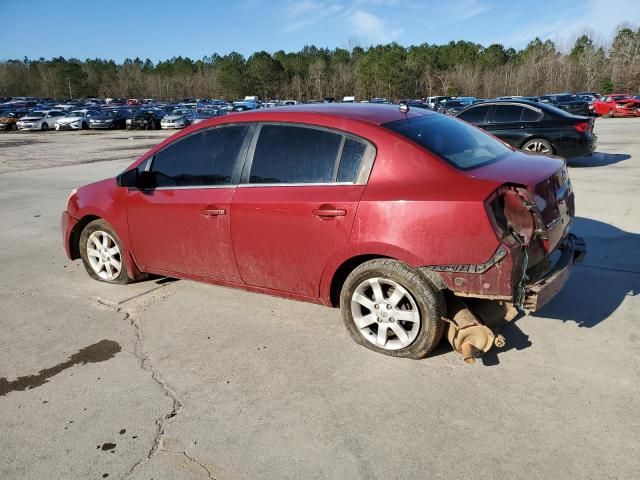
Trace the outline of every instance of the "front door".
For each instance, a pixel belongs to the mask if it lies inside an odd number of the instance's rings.
[[[143,269],[169,274],[173,272],[235,282],[240,281],[232,249],[230,231],[230,203],[235,191],[249,126],[231,125],[198,131],[188,136],[181,138],[155,154],[148,169],[153,188],[129,190],[128,196],[128,218],[130,235],[136,259]]]
[[[231,206],[231,228],[235,255],[241,277],[246,284],[316,298],[319,294],[319,285],[323,270],[331,258],[348,244],[359,200],[363,192],[374,155],[373,147],[364,141],[325,129],[279,124],[265,124],[260,127],[252,159],[248,159],[242,185],[238,187]]]

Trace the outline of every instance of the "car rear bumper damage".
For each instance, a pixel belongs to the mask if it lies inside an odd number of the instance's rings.
[[[528,313],[540,310],[557,295],[569,279],[573,265],[583,260],[586,254],[586,245],[584,240],[572,234],[568,234],[559,244],[553,256],[558,256],[554,266],[533,282],[517,285],[520,294],[515,292],[511,295],[491,295],[481,290],[475,291],[458,291],[455,287],[466,283],[476,286],[495,281],[508,272],[512,280],[519,269],[514,267],[522,262],[523,257],[515,252],[521,247],[509,248],[505,245],[501,245],[489,261],[479,265],[468,265],[424,267],[419,270],[428,278],[433,279],[433,274],[439,274],[438,280],[442,280],[441,287],[446,289],[447,307],[447,317],[442,319],[448,323],[446,337],[454,350],[461,354],[466,363],[473,363],[475,358],[489,351],[493,346],[502,347],[507,340],[497,333],[503,325],[516,317],[519,310]]]
[[[586,244],[582,238],[577,237],[573,234],[569,234],[559,248],[560,256],[551,271],[541,279],[534,283],[525,287],[525,298],[523,304],[524,309],[530,312],[534,312],[539,310],[555,297],[567,282],[574,264],[583,261],[586,254]]]

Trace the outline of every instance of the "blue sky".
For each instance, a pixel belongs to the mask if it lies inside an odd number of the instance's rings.
[[[2,21],[0,32],[0,59],[45,57],[110,58],[120,61],[127,57],[151,58],[154,62],[180,55],[198,59],[215,52],[225,54],[235,50],[245,55],[262,49],[272,53],[280,49],[295,51],[307,44],[330,48],[368,45],[393,41],[405,45],[466,40],[485,44],[498,43],[519,48],[536,36],[553,39],[562,47],[570,44],[578,34],[588,30],[597,40],[606,41],[615,27],[623,21],[636,25],[640,24],[640,0],[317,0],[181,0],[109,0],[105,2],[78,0],[37,1],[33,0],[0,0],[0,17]]]

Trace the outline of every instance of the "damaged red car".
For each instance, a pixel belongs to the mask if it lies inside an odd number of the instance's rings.
[[[469,361],[504,340],[487,321],[488,305],[508,317],[514,309],[538,310],[566,283],[573,264],[584,256],[584,243],[570,232],[574,209],[574,194],[563,159],[518,151],[466,122],[425,110],[387,105],[326,104],[283,107],[209,119],[175,134],[138,159],[119,176],[79,188],[71,194],[62,217],[63,244],[70,259],[82,259],[89,276],[100,281],[124,284],[152,274],[197,280],[340,308],[346,328],[356,342],[377,352],[399,357],[420,358],[428,354],[446,333],[449,343]]]
[[[609,94],[593,101],[593,110],[594,114],[612,117],[640,116],[640,100],[636,99],[630,95],[626,94]]]

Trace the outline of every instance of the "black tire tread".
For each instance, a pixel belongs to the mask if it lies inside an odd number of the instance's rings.
[[[438,344],[441,340],[445,329],[445,323],[441,318],[446,315],[446,303],[443,293],[439,290],[426,278],[417,271],[403,263],[392,259],[381,258],[364,262],[353,270],[346,279],[341,292],[340,298],[341,316],[347,330],[356,343],[379,353],[392,356],[414,359],[421,359],[428,355]],[[377,347],[363,338],[352,319],[350,306],[352,291],[367,277],[376,277],[389,278],[398,282],[411,293],[419,307],[421,316],[421,330],[413,343],[403,349],[397,350],[387,350]]]
[[[116,284],[127,284],[135,281],[128,274],[124,261],[125,250],[123,247],[118,235],[110,225],[105,221],[101,219],[96,219],[86,225],[81,234],[79,240],[79,250],[83,264],[89,276],[95,280],[107,283]],[[108,232],[116,241],[120,250],[123,264],[123,267],[118,277],[114,280],[105,280],[99,277],[93,270],[88,260],[85,246],[89,236],[96,230],[102,230]]]

